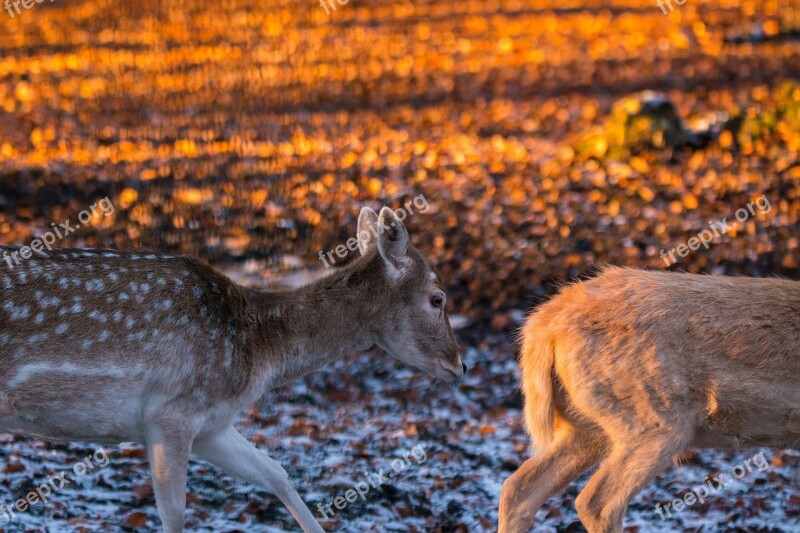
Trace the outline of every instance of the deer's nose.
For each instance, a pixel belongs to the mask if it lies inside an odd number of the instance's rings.
[[[466,364],[462,362],[462,369],[464,374],[468,373],[467,372],[467,366]]]

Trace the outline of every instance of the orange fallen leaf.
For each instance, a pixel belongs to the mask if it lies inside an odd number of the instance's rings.
[[[146,513],[140,512],[134,512],[128,516],[124,522],[125,526],[133,528],[145,528],[147,524],[147,517]]]

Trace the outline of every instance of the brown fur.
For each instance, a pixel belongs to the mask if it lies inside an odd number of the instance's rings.
[[[622,531],[622,520],[628,501],[668,463],[670,458],[690,447],[738,448],[764,446],[783,448],[800,445],[800,282],[777,279],[736,278],[608,268],[593,280],[569,286],[529,317],[522,331],[521,364],[526,422],[538,452],[504,483],[500,506],[500,532],[527,532],[543,502],[596,462],[603,462],[576,501],[580,519],[591,533]]]

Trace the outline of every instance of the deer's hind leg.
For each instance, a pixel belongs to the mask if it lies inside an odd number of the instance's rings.
[[[704,406],[697,402],[681,368],[668,363],[676,359],[672,353],[662,353],[650,346],[648,337],[634,338],[628,330],[614,331],[593,340],[597,348],[592,352],[578,351],[569,352],[561,374],[571,377],[564,385],[576,413],[591,421],[604,432],[610,445],[608,456],[591,478],[575,502],[580,520],[590,533],[622,533],[623,517],[632,498],[669,464],[671,458],[681,453],[693,438],[695,424]]]
[[[564,489],[568,484],[603,458],[606,447],[604,437],[598,429],[577,428],[562,420],[552,442],[534,456],[523,463],[518,470],[503,482],[498,513],[498,525],[499,533],[522,533],[528,531],[534,524],[534,517],[538,511],[550,497]]]
[[[161,424],[153,423],[147,429],[146,442],[153,480],[153,485],[159,514],[166,533],[179,533],[184,531],[184,519],[186,503],[186,494],[187,472],[189,456],[193,434],[190,429],[166,423]]]
[[[679,435],[660,434],[632,436],[622,442],[615,443],[615,448],[608,458],[591,478],[576,500],[576,506],[580,520],[590,533],[621,533],[623,529],[623,518],[630,500],[643,488],[663,469],[668,465],[671,457],[680,453],[685,447],[685,439]]]

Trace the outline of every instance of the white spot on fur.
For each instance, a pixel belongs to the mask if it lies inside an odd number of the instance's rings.
[[[101,290],[106,286],[102,281],[98,279],[94,279],[86,282],[85,287],[86,285],[86,290],[92,292],[96,292]]]
[[[12,303],[12,308],[10,314],[10,319],[15,321],[18,320],[28,319],[30,316],[30,305],[26,305],[21,307],[13,307]]]
[[[39,302],[40,308],[45,309],[58,306],[60,304],[61,300],[59,297],[53,296],[51,297],[45,297]]]
[[[103,323],[107,322],[107,316],[104,314],[96,310],[92,310],[89,314],[89,317]]]
[[[133,333],[129,333],[126,337],[128,341],[132,341],[141,342],[145,339],[146,335],[146,331],[138,331],[140,332]]]

